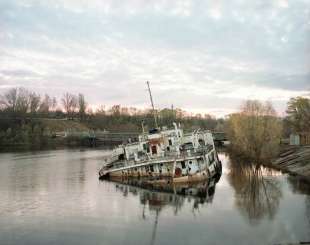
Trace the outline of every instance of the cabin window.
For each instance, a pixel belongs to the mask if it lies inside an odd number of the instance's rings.
[[[192,164],[192,161],[189,161],[189,164]]]
[[[143,144],[143,150],[147,152],[148,153],[150,153],[150,148],[148,143],[144,143],[146,144]]]
[[[181,146],[180,150],[183,151],[191,150],[193,147],[193,143],[191,142],[187,142],[189,143],[186,143],[182,145]]]
[[[152,145],[151,149],[152,153],[153,154],[157,154],[157,146],[156,145]]]
[[[209,154],[208,157],[210,163],[214,162],[215,158],[214,157],[214,153],[213,152]]]
[[[186,167],[185,161],[181,161],[182,170],[183,169],[187,168]]]
[[[203,158],[198,158],[197,160],[198,166],[205,164],[204,163]]]
[[[168,141],[170,146],[172,146],[172,140],[170,138]]]
[[[118,157],[118,160],[125,160],[125,155],[124,154],[120,154]]]

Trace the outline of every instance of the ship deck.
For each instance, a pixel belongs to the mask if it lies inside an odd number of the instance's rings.
[[[102,169],[104,172],[104,174],[110,173],[118,171],[128,170],[128,169],[146,166],[156,164],[164,163],[164,164],[183,161],[186,160],[191,160],[199,158],[213,150],[213,147],[205,147],[197,151],[190,151],[184,152],[178,155],[171,152],[170,153],[163,156],[158,157],[154,158],[144,159],[140,161],[129,160],[117,161],[112,163],[114,167],[107,169]],[[103,167],[104,168],[108,165]]]

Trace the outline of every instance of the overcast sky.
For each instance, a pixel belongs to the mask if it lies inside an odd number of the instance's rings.
[[[104,104],[109,106],[115,104],[143,107],[150,106],[145,81],[151,82],[156,107],[170,107],[171,105],[196,112],[207,112],[220,116],[238,109],[239,104],[246,99],[271,100],[280,114],[285,110],[286,102],[290,97],[304,94],[310,90],[310,0],[208,0],[193,1],[151,0],[28,0],[0,0],[0,94],[12,87],[21,86],[43,93],[47,93],[60,97],[64,92],[83,93],[91,105]]]

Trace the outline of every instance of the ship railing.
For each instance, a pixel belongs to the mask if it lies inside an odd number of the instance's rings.
[[[213,150],[214,146],[213,148],[213,145],[209,144],[203,146],[199,146],[196,150],[196,152],[200,152],[207,153]]]
[[[147,155],[140,156],[137,161],[134,159],[115,162],[111,168],[109,168],[110,170],[138,164],[145,163],[149,161],[160,160],[158,161],[167,160],[171,160],[171,159],[180,157],[185,158],[190,157],[194,157],[206,154],[214,149],[212,145],[204,145],[206,146],[201,146],[197,148],[193,148],[182,151],[166,151],[162,153],[162,155],[151,156]]]
[[[180,154],[180,152],[176,151],[165,151],[163,156],[166,157],[178,157]]]

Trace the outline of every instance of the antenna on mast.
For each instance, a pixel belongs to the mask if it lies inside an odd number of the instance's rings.
[[[149,93],[152,107],[155,124],[155,127],[158,128],[157,117],[154,105],[151,91],[149,83],[149,81],[145,82],[147,83]]]

